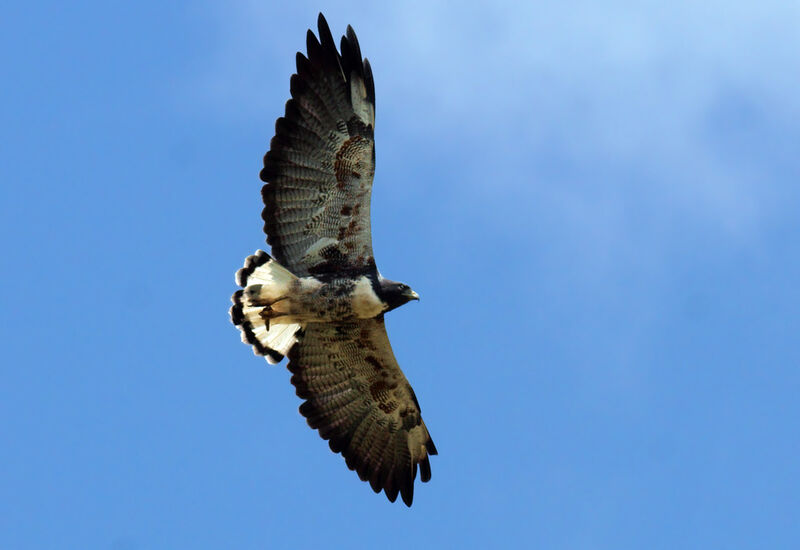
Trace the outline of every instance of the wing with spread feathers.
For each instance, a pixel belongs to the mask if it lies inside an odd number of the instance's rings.
[[[286,105],[285,116],[277,119],[275,135],[265,156],[261,179],[268,183],[262,188],[264,229],[276,260],[298,276],[313,275],[318,276],[368,272],[375,269],[372,247],[370,221],[370,201],[375,162],[374,145],[375,94],[372,73],[368,61],[362,58],[356,35],[350,26],[341,41],[341,54],[337,50],[326,21],[320,13],[318,24],[320,40],[309,30],[307,36],[308,57],[297,53],[297,73],[291,77],[291,98]]]
[[[407,506],[412,504],[414,481],[419,467],[422,482],[427,482],[431,476],[429,456],[438,454],[421,416],[420,408],[413,390],[401,370],[393,354],[382,317],[340,324],[314,323],[306,327],[305,334],[289,353],[289,368],[298,396],[306,400],[299,408],[311,427],[317,429],[333,451],[342,453],[349,468],[356,471],[361,479],[368,482],[376,493],[382,490],[393,503],[399,492]]]

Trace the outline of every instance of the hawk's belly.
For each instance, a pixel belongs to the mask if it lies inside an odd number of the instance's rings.
[[[274,311],[304,320],[313,321],[338,321],[376,317],[387,309],[387,305],[377,295],[369,278],[363,276],[356,279],[348,278],[337,279],[324,283],[312,277],[301,278],[295,281],[288,296],[271,306]]]

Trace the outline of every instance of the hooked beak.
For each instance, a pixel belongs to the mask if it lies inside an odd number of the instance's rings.
[[[408,299],[416,300],[420,300],[420,298],[418,294],[414,291],[409,289],[409,291],[406,295],[410,298]]]

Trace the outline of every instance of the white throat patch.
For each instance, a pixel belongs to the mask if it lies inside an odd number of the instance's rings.
[[[371,318],[376,316],[386,309],[386,305],[377,295],[374,291],[371,281],[368,277],[362,276],[357,281],[352,293],[352,304],[353,312],[360,318]]]

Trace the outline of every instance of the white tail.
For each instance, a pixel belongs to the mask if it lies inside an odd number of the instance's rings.
[[[258,284],[281,290],[288,290],[288,286],[298,278],[263,251],[259,250],[246,259],[244,267],[239,270],[236,275],[236,282],[242,287],[247,287],[253,285]]]
[[[266,253],[260,250],[246,259],[244,267],[236,273],[236,282],[245,289],[237,291],[232,297],[233,305],[230,311],[232,321],[242,332],[242,341],[253,346],[254,353],[265,356],[270,363],[274,364],[280,361],[297,341],[299,332],[304,328],[304,324],[289,316],[274,316],[271,306],[274,302],[286,297],[292,291],[292,285],[298,278],[279,264]]]

